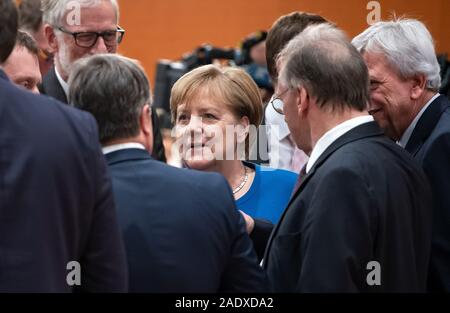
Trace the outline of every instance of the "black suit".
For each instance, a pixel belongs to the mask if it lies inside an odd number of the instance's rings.
[[[66,283],[68,273],[67,266],[69,262],[76,261],[81,265],[81,291],[127,291],[127,279],[125,253],[117,222],[110,177],[99,145],[96,123],[90,114],[74,109],[47,97],[38,96],[19,89],[8,82],[5,75],[0,69],[0,278],[0,292],[70,292],[74,289]]]
[[[58,79],[55,70],[55,66],[44,76],[42,84],[39,87],[41,93],[48,95],[64,103],[68,103],[67,97]],[[161,131],[159,125],[159,120],[155,109],[152,106],[152,113],[153,135],[154,140],[153,151],[152,155],[156,159],[163,162],[166,162],[165,151]]]
[[[441,95],[431,103],[420,119],[413,132],[410,139],[407,144],[406,148],[423,167],[432,187],[434,206],[433,210],[434,216],[431,257],[430,262],[430,269],[428,287],[429,291],[450,292],[450,102],[447,97]]]
[[[245,292],[258,292],[266,290],[265,276],[258,264],[254,250],[246,231],[244,220],[236,209],[230,189],[225,179],[220,174],[199,172],[185,169],[178,169],[156,161],[144,150],[134,149],[126,149],[107,154],[106,158],[111,171],[119,219],[125,242],[129,266],[131,292],[180,292],[184,293]]]
[[[305,177],[271,236],[265,256],[264,266],[274,290],[280,292],[408,292],[425,291],[431,236],[431,193],[424,173],[407,153],[384,136],[374,121],[356,127],[336,140],[321,156]],[[365,281],[371,270],[366,270],[370,261],[377,261],[381,266],[381,286],[370,287]]]

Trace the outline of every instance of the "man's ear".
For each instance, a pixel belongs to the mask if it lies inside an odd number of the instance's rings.
[[[411,78],[412,87],[411,85],[411,99],[416,100],[420,98],[425,90],[426,90],[427,84],[427,79],[425,75],[423,74],[418,74]]]
[[[237,129],[237,139],[238,143],[244,143],[249,133],[250,123],[250,122],[247,116],[245,116],[240,119]]]
[[[140,121],[141,128],[142,132],[146,135],[153,134],[152,116],[152,112],[151,107],[147,104],[145,105],[144,105],[141,112]]]
[[[145,144],[146,148],[149,153],[152,153],[153,147],[153,142],[154,140],[153,135],[152,110],[149,104],[145,104],[143,108],[142,109],[140,117],[140,133],[144,135],[145,140]]]
[[[310,97],[308,91],[303,87],[298,87],[298,101],[297,99],[298,115],[300,116],[304,116],[308,111],[310,103]]]
[[[54,29],[51,25],[47,24],[45,24],[44,29],[44,35],[46,39],[51,50],[50,52],[54,53],[58,51],[59,49],[59,47]]]

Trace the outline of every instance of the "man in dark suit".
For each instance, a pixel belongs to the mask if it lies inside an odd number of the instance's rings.
[[[130,292],[257,292],[265,290],[265,277],[259,265],[242,217],[235,207],[233,197],[225,179],[221,175],[174,168],[156,161],[150,156],[152,138],[149,82],[142,69],[135,61],[116,55],[102,55],[79,61],[70,78],[70,100],[77,107],[92,113],[98,121],[100,137],[112,175],[115,197],[117,201],[119,220],[125,241],[130,275]]]
[[[369,96],[367,68],[361,56],[341,31],[328,24],[322,24],[309,27],[289,43],[280,56],[280,72],[277,96],[285,104],[273,103],[282,112],[299,148],[312,144],[313,149],[303,177],[269,242],[264,261],[264,266],[274,290],[280,292],[419,292],[425,290],[431,237],[430,191],[425,175],[408,154],[384,136],[381,130],[365,110]]]
[[[49,45],[55,53],[55,64],[43,78],[43,82],[40,88],[41,93],[51,96],[64,103],[68,103],[68,86],[67,81],[74,63],[79,59],[91,55],[103,53],[116,53],[119,45],[123,39],[125,31],[120,28],[118,19],[119,15],[119,8],[117,0],[97,1],[80,3],[80,18],[78,22],[71,19],[75,13],[73,4],[74,0],[43,0],[42,7],[44,13],[43,18],[46,24],[44,29]],[[154,157],[159,160],[165,162],[166,158],[157,113],[153,110],[152,119],[154,126],[154,136],[155,140]],[[61,17],[60,12],[65,12]]]
[[[97,292],[127,291],[127,279],[125,253],[116,217],[110,178],[100,148],[95,120],[88,114],[63,105],[55,100],[33,94],[18,88],[9,82],[4,72],[0,71],[0,172],[0,292],[70,292],[75,290]],[[5,61],[14,46],[17,29],[17,13],[13,0],[1,0],[0,5],[0,64]]]
[[[431,35],[423,24],[416,20],[400,20],[377,23],[355,38],[352,43],[361,51],[368,66],[372,84],[371,93],[371,112],[376,120],[389,136],[414,156],[422,166],[431,184],[433,195],[433,209],[434,217],[431,255],[428,282],[428,290],[434,292],[450,292],[450,125],[450,103],[447,97],[438,93],[441,84],[440,67],[437,60]],[[385,47],[391,47],[387,51]]]

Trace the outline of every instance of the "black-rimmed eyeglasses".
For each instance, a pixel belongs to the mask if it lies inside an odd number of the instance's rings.
[[[276,94],[275,93],[270,101],[270,102],[274,110],[278,113],[284,115],[284,109],[283,111],[284,104],[283,100],[280,98],[290,90],[288,89],[285,90],[285,91],[278,95]]]
[[[117,29],[108,31],[100,32],[71,32],[67,30],[62,27],[58,27],[57,29],[62,32],[66,34],[72,35],[74,39],[77,46],[84,48],[91,48],[96,45],[99,37],[102,37],[106,46],[109,47],[114,47],[121,43],[125,34],[125,30],[118,26],[117,25]]]

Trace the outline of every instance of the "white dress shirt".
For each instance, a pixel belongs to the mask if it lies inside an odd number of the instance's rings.
[[[399,145],[404,148],[405,148],[418,122],[426,110],[436,98],[437,98],[441,95],[438,93],[431,98],[431,99],[422,109],[417,115],[409,126],[404,133],[401,138],[397,143]]]
[[[107,146],[102,149],[104,155],[112,153],[117,151],[129,149],[137,149],[146,150],[143,144],[135,143],[129,142],[131,143],[126,143],[113,145]]]
[[[284,117],[284,115],[280,114],[274,110],[272,105],[269,103],[265,111],[266,132],[268,141],[270,167],[272,168],[289,170],[298,173],[300,170],[308,160],[308,156],[304,152],[297,148],[290,135],[290,131]]]
[[[315,146],[312,152],[306,168],[306,173],[308,173],[313,167],[315,163],[330,145],[331,145],[339,138],[351,130],[361,125],[367,123],[375,121],[372,116],[367,115],[354,118],[346,121],[338,125],[330,130],[321,137]]]

